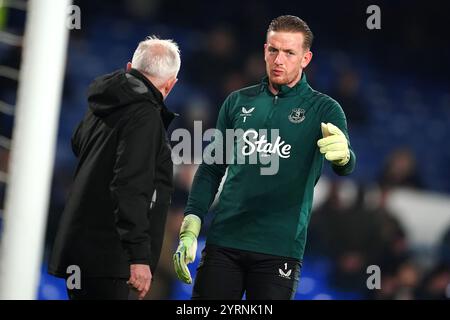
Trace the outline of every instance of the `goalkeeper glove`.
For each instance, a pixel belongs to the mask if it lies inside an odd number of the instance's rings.
[[[187,265],[195,260],[197,248],[197,239],[201,226],[201,219],[197,216],[193,214],[188,214],[190,215],[185,216],[180,229],[180,240],[178,248],[173,256],[174,267],[178,278],[182,281],[188,284],[192,283],[192,279]]]
[[[325,158],[329,161],[338,166],[344,166],[349,162],[350,158],[350,154],[348,146],[348,142],[343,132],[339,128],[334,125],[330,123],[321,123],[321,127],[323,138],[318,140],[317,144],[320,149],[320,152],[325,155]]]

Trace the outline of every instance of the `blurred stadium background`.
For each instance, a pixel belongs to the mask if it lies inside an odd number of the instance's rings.
[[[63,281],[46,274],[46,265],[75,167],[75,159],[70,150],[70,138],[72,131],[85,112],[87,86],[97,76],[125,67],[139,41],[152,34],[178,41],[182,54],[182,65],[178,84],[167,100],[168,107],[182,115],[171,127],[192,129],[194,120],[203,121],[203,129],[213,127],[221,103],[230,91],[258,82],[264,74],[263,47],[266,29],[271,19],[282,14],[298,15],[308,23],[315,35],[313,47],[314,58],[306,71],[311,87],[330,95],[341,103],[347,115],[351,141],[357,156],[357,168],[349,178],[337,178],[327,167],[317,187],[306,255],[296,299],[450,299],[450,148],[448,144],[450,133],[450,44],[445,20],[448,7],[444,2],[425,3],[417,1],[349,1],[343,2],[321,1],[299,2],[283,1],[171,1],[161,0],[93,1],[81,0],[73,3],[81,8],[81,30],[70,30],[70,35],[51,196],[39,294],[38,299],[67,299]],[[22,38],[26,18],[25,1],[10,1],[19,4],[12,8],[2,7],[0,2],[0,227],[2,221],[10,145],[17,91],[17,72],[21,66]],[[196,165],[176,166],[176,190],[169,216],[163,252],[149,299],[189,299],[192,287],[177,281],[173,270],[171,256],[177,245],[177,234]],[[381,7],[381,30],[368,30],[366,9],[372,3]],[[373,264],[381,267],[381,290],[368,290],[366,267]],[[23,234],[23,246],[30,245]],[[195,263],[190,269],[195,273]]]

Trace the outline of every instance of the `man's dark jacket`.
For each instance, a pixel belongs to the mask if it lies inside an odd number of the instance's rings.
[[[100,277],[130,277],[130,264],[148,264],[154,273],[159,258],[163,239],[166,217],[173,189],[172,179],[173,169],[170,146],[166,136],[166,130],[174,115],[165,108],[162,95],[145,76],[132,68],[129,72],[119,71],[97,78],[90,86],[88,94],[89,108],[83,120],[77,128],[72,138],[72,148],[79,161],[76,171],[73,186],[63,213],[55,242],[49,267],[49,273],[63,277],[67,276],[67,266],[76,265],[80,267],[82,275]]]

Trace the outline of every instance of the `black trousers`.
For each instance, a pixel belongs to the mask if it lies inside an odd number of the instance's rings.
[[[130,288],[127,283],[128,279],[122,278],[109,278],[87,277],[81,277],[81,289],[71,289],[67,288],[68,296],[70,300],[136,300],[138,296],[135,290]]]
[[[300,275],[301,263],[298,259],[276,256],[210,245],[206,245],[202,252],[202,256],[198,267],[193,290],[192,299],[197,300],[212,299],[216,300],[227,299],[238,300],[242,299],[244,292],[247,300],[288,300],[293,299],[298,285]]]

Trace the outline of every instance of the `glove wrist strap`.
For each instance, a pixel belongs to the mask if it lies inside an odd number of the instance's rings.
[[[193,214],[188,214],[184,219],[180,229],[180,237],[184,235],[186,235],[190,233],[197,238],[199,234],[201,227],[201,220],[198,216]]]

